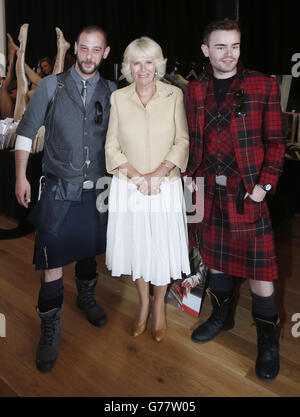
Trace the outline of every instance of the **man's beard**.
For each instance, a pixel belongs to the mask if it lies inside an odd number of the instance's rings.
[[[83,61],[79,61],[77,58],[77,63],[79,68],[82,73],[87,75],[92,74],[97,71],[100,66],[101,62],[101,59],[100,62],[97,64],[93,63],[93,66],[89,69],[85,69],[83,66],[83,64],[91,63],[88,61],[89,62]]]

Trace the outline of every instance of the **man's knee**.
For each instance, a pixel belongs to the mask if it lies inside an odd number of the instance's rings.
[[[62,267],[58,267],[60,268],[51,269],[43,271],[44,279],[45,283],[55,281],[61,278],[63,274],[63,272]]]
[[[267,297],[271,296],[274,292],[274,285],[272,281],[257,281],[249,279],[249,284],[251,292],[259,296],[263,297]]]

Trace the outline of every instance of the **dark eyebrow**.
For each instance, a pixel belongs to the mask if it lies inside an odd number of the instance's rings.
[[[218,44],[214,44],[214,46],[226,46],[226,44],[220,44],[222,43]],[[240,42],[238,42],[233,44],[231,45],[233,46],[240,45]]]
[[[97,49],[101,50],[104,49],[100,46],[94,46],[91,48],[90,48],[86,45],[84,44],[80,44],[79,47],[83,47],[89,49]]]

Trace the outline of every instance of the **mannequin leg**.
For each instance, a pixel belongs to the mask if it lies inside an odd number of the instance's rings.
[[[57,40],[57,54],[55,63],[53,71],[53,74],[58,74],[64,71],[64,64],[66,52],[67,52],[70,46],[70,42],[69,44],[65,39],[62,31],[57,27],[56,26]]]
[[[17,82],[17,97],[14,115],[14,120],[17,121],[21,120],[23,114],[25,110],[27,103],[28,82],[25,73],[25,56],[27,40],[28,29],[29,25],[25,24],[21,26],[19,35],[20,47],[17,56],[16,68]]]
[[[14,64],[16,55],[18,48],[13,42],[10,34],[7,34],[8,40],[8,54],[7,56],[8,60],[8,64],[7,73],[5,79],[3,79],[0,89],[0,93],[1,113],[2,119],[9,118],[13,118],[14,110],[14,104],[12,99],[9,94],[8,89],[13,78],[14,72]]]

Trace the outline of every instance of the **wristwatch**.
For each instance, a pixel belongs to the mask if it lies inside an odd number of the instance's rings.
[[[267,192],[270,191],[271,191],[272,187],[272,185],[268,183],[269,184],[263,184],[265,185],[259,184],[257,185],[263,189],[263,190]]]

